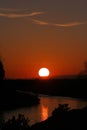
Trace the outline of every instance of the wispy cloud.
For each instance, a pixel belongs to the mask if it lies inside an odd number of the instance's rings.
[[[19,18],[26,17],[36,16],[37,15],[44,14],[44,12],[33,12],[31,13],[26,13],[24,14],[20,13],[22,14],[14,13],[0,13],[0,17],[15,18]]]
[[[0,8],[0,17],[11,18],[18,18],[31,17],[39,15],[45,14],[46,12],[37,11],[29,13],[28,14],[29,10],[30,9],[18,9],[4,8]],[[67,28],[77,26],[79,26],[83,24],[87,24],[87,20],[86,22],[81,22],[77,21],[79,22],[64,23],[63,24],[61,23],[57,23],[47,22],[42,20],[34,19],[31,18],[32,22],[35,24],[41,25],[48,26],[48,25],[56,27]],[[27,10],[27,14],[26,12]]]
[[[31,16],[40,15],[41,14],[45,14],[45,12],[33,12],[29,15]]]
[[[53,23],[52,25],[58,27],[69,27],[78,26],[82,24],[85,24],[87,22],[72,22],[74,23],[69,23],[61,24],[57,24]]]
[[[29,13],[29,9],[18,9],[4,8],[0,8],[0,17],[14,18],[19,18],[26,17],[30,17],[38,15],[45,14],[45,13],[46,12],[36,11]],[[26,12],[27,10],[27,14]],[[19,12],[20,12],[20,13],[19,14]]]
[[[43,21],[38,20],[34,19],[33,18],[33,22],[36,24],[41,25],[49,25],[57,27],[67,28],[77,26],[84,24],[86,24],[87,22],[78,22],[66,23],[62,24],[54,23]]]
[[[32,19],[32,20],[35,24],[42,25],[49,25],[49,23],[47,22],[38,20]]]

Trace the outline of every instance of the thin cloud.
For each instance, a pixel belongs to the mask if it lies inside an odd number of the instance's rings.
[[[52,24],[53,26],[60,27],[69,27],[78,26],[82,24],[85,24],[87,22],[73,22],[75,23],[71,23],[61,24]]]
[[[20,13],[22,14],[14,13],[0,13],[0,17],[15,18],[19,18],[26,17],[36,16],[37,15],[44,14],[46,12],[33,12],[31,13],[26,13],[24,14]]]
[[[44,14],[47,12],[42,12],[40,11],[28,13],[24,13],[22,12],[29,11],[29,9],[18,9],[4,8],[0,8],[0,17],[11,18],[18,18],[31,17]],[[33,23],[40,25],[43,25],[48,26],[48,25],[57,27],[66,28],[77,26],[79,26],[83,24],[87,24],[87,20],[86,22],[79,22],[65,23],[64,24],[58,23],[53,23],[40,20],[34,19],[30,19],[34,22]]]
[[[76,22],[70,23],[60,24],[52,23],[44,21],[40,21],[40,20],[33,19],[33,21],[35,24],[42,25],[49,25],[57,27],[67,28],[70,27],[79,26],[83,24],[86,24],[87,22]]]
[[[29,15],[31,16],[40,15],[41,14],[45,14],[45,12],[33,12]]]
[[[49,23],[47,22],[38,20],[32,19],[32,20],[35,24],[42,25],[49,25]]]

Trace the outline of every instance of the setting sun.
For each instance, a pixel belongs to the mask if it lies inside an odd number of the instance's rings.
[[[48,77],[50,73],[50,71],[46,68],[41,68],[38,72],[39,76],[42,77]]]

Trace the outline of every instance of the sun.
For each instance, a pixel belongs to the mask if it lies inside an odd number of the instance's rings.
[[[51,74],[50,73],[49,69],[45,68],[40,68],[38,72],[38,74],[39,76],[45,78],[43,77],[47,77]]]

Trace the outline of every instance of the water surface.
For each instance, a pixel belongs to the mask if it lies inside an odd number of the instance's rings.
[[[17,118],[18,114],[22,114],[31,121],[28,123],[31,125],[36,123],[39,122],[40,122],[47,119],[50,115],[51,116],[53,110],[58,107],[58,104],[65,104],[65,103],[69,104],[69,106],[71,109],[76,108],[82,108],[86,106],[87,105],[87,101],[80,100],[78,99],[65,97],[51,96],[39,95],[40,100],[40,104],[35,106],[30,107],[26,107],[18,109],[7,111],[6,110],[3,114],[3,118],[4,120],[8,120],[9,119],[13,117],[11,116],[16,116]]]

